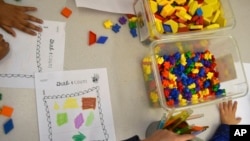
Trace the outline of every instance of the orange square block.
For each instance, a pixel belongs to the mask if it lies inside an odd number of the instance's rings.
[[[61,12],[61,14],[67,18],[72,14],[72,12],[69,8],[65,7],[64,7]]]
[[[7,116],[7,117],[11,117],[14,110],[12,107],[7,106],[3,106],[0,112],[0,115]]]

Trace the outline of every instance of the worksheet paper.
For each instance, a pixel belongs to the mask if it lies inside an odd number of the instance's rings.
[[[40,141],[111,141],[116,141],[111,105],[109,87],[107,72],[106,68],[99,68],[97,69],[78,70],[62,71],[53,72],[35,73],[35,79],[37,108],[39,127]]]
[[[10,51],[7,56],[0,61],[0,87],[25,88],[34,88],[34,73],[37,72],[58,71],[63,70],[64,60],[65,36],[65,22],[49,21],[45,20],[43,24],[41,24],[43,31],[36,36],[32,36],[22,32],[18,30],[15,30],[17,36],[13,37],[2,30],[0,30],[0,33],[3,34],[5,40],[9,43],[10,47]]]
[[[109,12],[115,13],[128,14],[134,14],[133,3],[134,5],[135,0],[75,0],[76,2],[76,6],[79,7],[83,7],[97,10]]]

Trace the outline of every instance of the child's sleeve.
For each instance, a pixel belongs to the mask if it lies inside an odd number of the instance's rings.
[[[132,137],[125,140],[122,141],[140,141],[140,139],[138,135],[136,135]]]
[[[230,136],[229,125],[223,124],[221,124],[216,130],[212,137],[209,141],[229,141]]]

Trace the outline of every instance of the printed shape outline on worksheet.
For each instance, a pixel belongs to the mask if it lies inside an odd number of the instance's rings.
[[[102,109],[100,96],[99,91],[99,86],[95,86],[97,87],[93,87],[86,90],[73,93],[67,94],[58,95],[46,96],[46,94],[45,90],[43,90],[43,94],[44,94],[43,98],[44,106],[46,107],[44,107],[46,111],[46,115],[48,124],[48,137],[50,141],[53,141],[53,131],[51,123],[52,123],[51,118],[49,107],[47,103],[48,103],[48,100],[62,99],[71,97],[82,96],[91,92],[95,92],[96,96],[97,96],[98,110],[99,115],[99,119],[101,123],[102,130],[104,137],[105,138],[98,141],[107,141],[109,139],[109,135],[104,123],[103,114]]]
[[[78,70],[40,73],[36,73],[35,77],[36,87],[36,95],[40,140],[45,141],[58,141],[63,139],[75,141],[86,141],[95,140],[104,141],[115,140],[115,134],[111,104],[109,90],[108,79],[106,69],[90,69],[88,70]]]

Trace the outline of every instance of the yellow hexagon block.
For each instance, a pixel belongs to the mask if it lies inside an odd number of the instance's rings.
[[[175,9],[172,5],[168,4],[169,5],[165,5],[162,10],[160,14],[160,15],[164,17],[164,18],[171,15],[175,12]]]
[[[178,29],[178,23],[173,20],[169,20],[163,23],[166,24],[170,26],[172,30],[172,33],[177,33]]]

